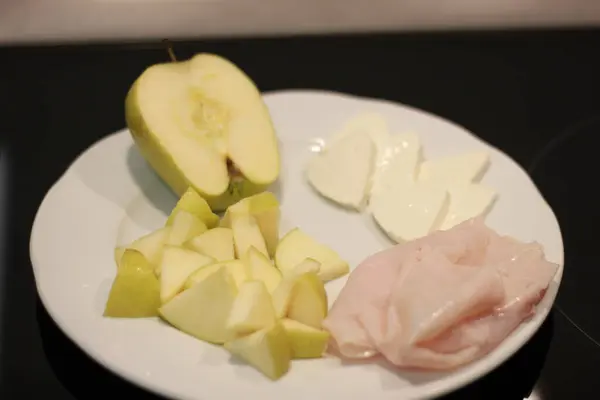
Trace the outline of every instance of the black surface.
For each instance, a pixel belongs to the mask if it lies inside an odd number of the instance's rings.
[[[599,114],[600,60],[595,54],[600,46],[600,31],[592,32],[541,32],[397,35],[216,41],[175,44],[178,57],[184,58],[198,51],[214,51],[232,59],[253,77],[262,90],[289,88],[328,89],[394,100],[430,111],[459,123],[501,149],[525,167],[536,161],[535,178],[557,213],[565,231],[566,258],[565,291],[559,303],[568,316],[597,338],[599,322],[595,312],[599,291],[593,289],[599,273],[593,257],[596,210],[595,178],[599,129],[588,131],[578,145],[562,143],[548,156],[535,158],[549,142],[581,123]],[[161,43],[146,44],[0,49],[0,131],[2,142],[9,150],[9,258],[5,260],[6,276],[0,332],[0,399],[51,397],[87,399],[120,395],[135,399],[153,397],[118,379],[85,357],[54,325],[37,299],[28,253],[29,234],[34,215],[46,191],[81,151],[97,140],[123,127],[123,100],[128,87],[145,66],[167,59]],[[556,309],[535,337],[511,360],[478,382],[450,396],[454,398],[525,399],[536,384],[537,398],[552,399],[593,397],[600,389],[600,381],[596,377],[600,362],[600,349]],[[581,177],[574,178],[574,170],[561,170],[561,166],[586,169]],[[582,287],[570,282],[568,276],[584,276]],[[584,165],[584,153],[593,156]],[[573,148],[560,155],[560,147]]]

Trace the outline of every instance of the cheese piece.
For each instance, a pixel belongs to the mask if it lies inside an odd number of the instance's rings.
[[[387,124],[383,116],[374,112],[363,112],[350,119],[343,125],[342,129],[333,134],[328,142],[328,143],[332,144],[341,139],[356,133],[363,133],[369,135],[375,146],[377,154],[376,159],[380,158],[385,149],[388,144],[389,132]]]
[[[378,162],[374,173],[372,186],[370,195],[374,196],[394,189],[396,186],[414,182],[416,179],[418,165],[420,161],[421,147],[419,139],[417,135],[413,133],[403,133],[405,134],[390,135],[386,141],[385,148]]]
[[[315,190],[324,197],[343,206],[353,209],[360,210],[364,205],[367,191],[368,192],[376,154],[376,149],[370,137],[363,132],[355,132],[333,142],[310,160],[307,170],[307,180]]]
[[[442,230],[447,230],[467,220],[483,214],[487,212],[496,198],[496,192],[492,189],[486,186],[479,184],[456,184],[448,187],[450,198],[449,210],[440,228]]]
[[[448,194],[444,187],[434,183],[422,182],[416,182],[397,186],[393,189],[379,194],[371,198],[370,209],[375,220],[391,239],[399,243],[408,241],[422,237],[439,228],[448,210],[449,198]]]
[[[426,161],[421,166],[418,181],[436,181],[447,184],[456,183],[466,183],[473,182],[481,176],[489,162],[489,154],[485,151],[474,151],[472,152]]]

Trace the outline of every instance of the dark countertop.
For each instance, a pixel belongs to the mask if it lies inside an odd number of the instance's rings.
[[[582,121],[599,115],[600,72],[600,31],[560,31],[544,32],[418,34],[240,40],[211,40],[175,43],[178,58],[185,58],[198,51],[218,52],[241,66],[264,91],[288,88],[313,88],[333,90],[398,101],[432,112],[462,125],[504,151],[527,169],[546,144]],[[123,100],[130,85],[146,66],[168,58],[161,42],[152,43],[0,48],[0,136],[8,181],[1,196],[8,197],[8,255],[3,262],[4,288],[0,287],[0,399],[36,398],[42,395],[59,399],[108,397],[117,394],[137,399],[153,397],[121,381],[91,361],[55,327],[37,298],[28,252],[29,235],[35,213],[45,193],[80,152],[99,139],[124,127]],[[527,398],[534,385],[537,399],[583,398],[600,391],[600,381],[596,376],[600,361],[600,348],[572,324],[563,313],[555,309],[536,336],[511,360],[481,380],[449,397],[459,399],[488,398],[517,399]],[[534,177],[545,194],[557,190],[552,177],[538,171]],[[571,232],[590,232],[595,226],[569,215]],[[571,294],[569,307],[577,309],[578,301],[593,313],[593,296],[579,298]],[[567,269],[579,261],[568,256],[580,251],[575,240],[566,240]],[[563,205],[556,196],[549,200],[563,224]],[[590,134],[590,149],[600,141]],[[599,326],[593,317],[586,326]],[[578,158],[576,150],[568,156]],[[565,166],[573,160],[566,157]]]

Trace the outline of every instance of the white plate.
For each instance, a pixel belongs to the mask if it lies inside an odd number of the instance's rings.
[[[39,294],[48,312],[66,334],[95,360],[133,383],[171,398],[192,399],[230,399],[235,398],[304,400],[325,399],[387,399],[424,398],[440,395],[477,379],[504,361],[524,344],[541,325],[554,301],[562,274],[563,247],[559,226],[553,213],[525,172],[507,156],[481,141],[464,129],[437,117],[402,105],[326,92],[304,91],[286,91],[264,95],[280,137],[283,165],[280,183],[272,189],[281,197],[283,219],[282,233],[296,225],[335,249],[354,266],[366,257],[390,244],[369,218],[337,209],[310,190],[303,178],[303,170],[315,138],[325,137],[350,117],[363,111],[375,111],[385,116],[393,132],[412,130],[420,135],[426,158],[478,149],[489,149],[493,162],[483,181],[499,191],[499,199],[487,219],[488,226],[524,241],[538,240],[544,246],[548,259],[561,266],[532,320],[525,323],[487,357],[451,373],[423,373],[392,371],[376,365],[342,366],[335,358],[294,362],[289,374],[279,381],[272,383],[250,367],[232,360],[223,349],[201,342],[170,327],[156,319],[120,320],[102,318],[102,312],[115,272],[113,248],[161,226],[176,201],[175,197],[153,173],[138,154],[127,131],[121,131],[98,142],[79,157],[46,195],[38,211],[31,235],[30,252]],[[344,283],[343,279],[327,284],[330,300],[334,299]]]

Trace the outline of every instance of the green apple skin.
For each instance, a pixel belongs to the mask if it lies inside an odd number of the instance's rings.
[[[120,260],[121,264],[111,288],[104,312],[104,317],[121,318],[144,318],[157,316],[160,305],[160,284],[157,278],[154,274],[153,267],[139,250],[132,249],[126,249],[123,253]]]
[[[265,191],[277,178],[279,174],[279,157],[273,126],[269,119],[273,133],[273,140],[275,144],[276,160],[277,165],[271,176],[263,182],[252,182],[243,175],[229,179],[224,179],[222,187],[209,193],[193,184],[175,162],[173,156],[160,145],[160,139],[147,124],[139,107],[140,102],[138,97],[140,83],[147,72],[153,68],[165,68],[167,64],[158,64],[150,67],[133,83],[126,97],[125,104],[125,120],[131,135],[141,154],[149,164],[162,179],[180,198],[190,186],[205,199],[214,212],[224,211],[228,207],[243,198]],[[170,63],[168,68],[179,68],[183,70],[190,67],[186,64],[198,57],[211,57],[224,65],[237,71],[243,76],[247,78],[247,82],[256,92],[257,101],[262,103],[259,108],[268,118],[268,112],[260,97],[260,93],[250,78],[246,76],[244,72],[228,61],[216,55],[201,54],[188,61]],[[239,153],[244,150],[239,146],[235,146],[231,158],[235,164]],[[244,173],[243,166],[240,173]],[[223,163],[227,162],[223,159]]]

